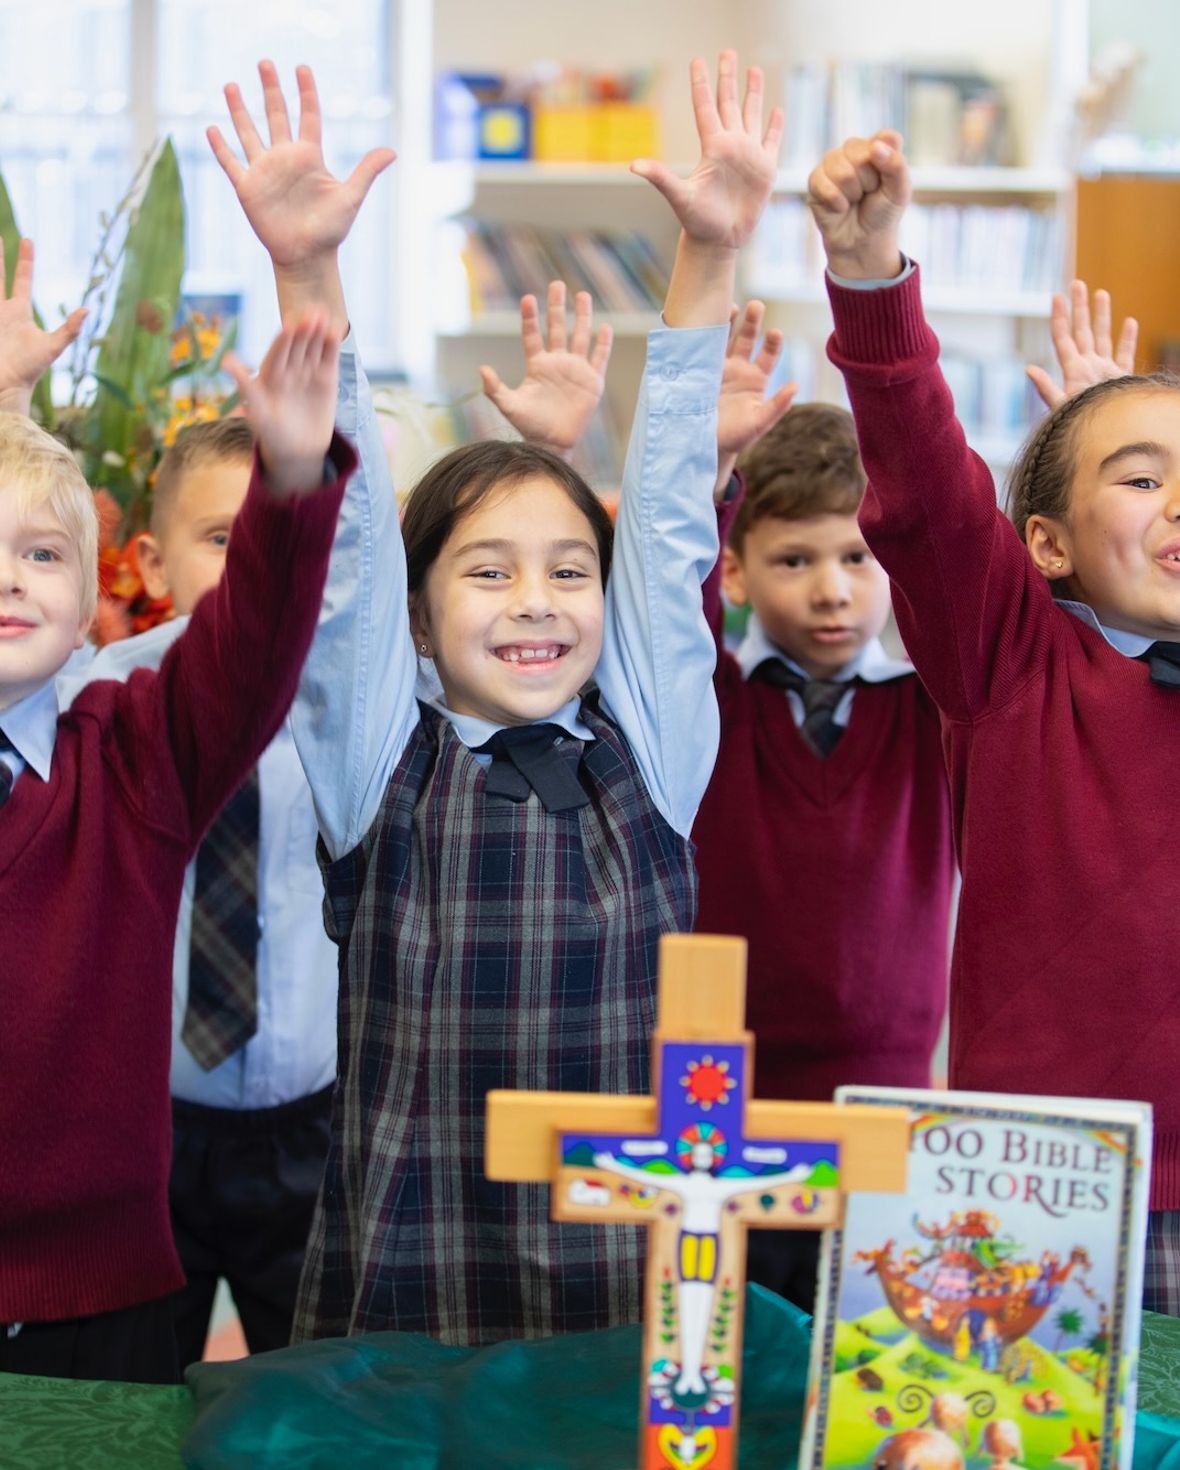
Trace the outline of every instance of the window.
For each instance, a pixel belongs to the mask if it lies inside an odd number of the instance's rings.
[[[393,140],[391,0],[39,0],[0,0],[0,45],[6,62],[0,90],[0,163],[22,231],[38,243],[37,301],[46,316],[81,296],[100,231],[99,216],[115,206],[136,167],[142,140],[170,134],[180,161],[188,224],[186,292],[241,300],[240,352],[256,364],[278,324],[269,261],[243,218],[203,133],[215,121],[236,148],[221,89],[226,81],[237,80],[265,138],[256,62],[262,56],[276,61],[296,121],[294,66],[305,60],[316,72],[324,118],[327,164],[337,175],[347,174],[367,149]],[[366,360],[374,367],[396,363],[392,191],[383,179],[358,219],[341,261],[352,306],[362,317]]]

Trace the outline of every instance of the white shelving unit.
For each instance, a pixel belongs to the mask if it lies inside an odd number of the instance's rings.
[[[599,0],[588,28],[583,7],[538,7],[530,0],[502,0],[496,8],[472,7],[463,0],[400,0],[412,15],[419,56],[402,67],[414,67],[421,106],[422,77],[446,69],[521,71],[546,58],[573,63],[591,71],[660,66],[664,156],[688,158],[694,147],[684,79],[690,57],[736,44],[742,61],[759,61],[766,71],[768,96],[775,97],[787,69],[801,61],[960,58],[1001,81],[1010,100],[1020,167],[932,167],[915,170],[915,196],[920,203],[1025,207],[1052,212],[1068,226],[1073,217],[1068,125],[1074,92],[1086,67],[1086,0],[994,0],[984,11],[932,10],[920,0],[900,0],[884,14],[869,0],[847,0],[838,8],[822,0],[746,0],[742,7],[718,7],[714,0],[651,0],[639,9],[627,0]],[[548,228],[637,230],[647,234],[670,262],[676,233],[669,211],[656,192],[618,163],[419,162],[408,198],[418,260],[428,262],[434,287],[429,293],[407,282],[402,318],[415,342],[407,357],[413,376],[436,383],[444,396],[457,396],[476,387],[478,365],[485,360],[509,377],[519,370],[516,317],[508,311],[472,315],[453,250],[439,249],[439,222],[465,215]],[[1049,292],[931,285],[925,298],[946,352],[987,361],[1048,361]],[[768,320],[814,358],[814,396],[840,401],[842,388],[823,351],[830,324],[820,274],[787,279],[756,270],[750,260],[740,289],[768,301]],[[656,318],[643,311],[610,317],[617,337],[608,386],[614,417],[626,429],[641,365],[643,338]],[[973,440],[996,469],[1004,467],[1022,435],[981,424]],[[807,168],[789,166],[778,175],[779,197],[805,195]],[[1068,280],[1072,248],[1067,229],[1057,286]],[[418,141],[428,128],[419,113],[413,132]]]

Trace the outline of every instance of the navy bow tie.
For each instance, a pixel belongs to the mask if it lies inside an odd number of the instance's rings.
[[[577,779],[577,763],[561,749],[568,742],[581,745],[553,722],[510,727],[500,730],[486,743],[476,748],[477,753],[490,754],[493,758],[486,777],[486,794],[518,802],[526,802],[531,792],[535,792],[548,813],[574,810],[590,804],[590,798]]]
[[[1172,688],[1180,688],[1180,642],[1155,641],[1140,657],[1148,661],[1151,681],[1162,686]]]

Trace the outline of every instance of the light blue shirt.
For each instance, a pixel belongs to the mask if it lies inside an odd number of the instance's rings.
[[[702,611],[701,584],[719,555],[712,488],[716,472],[716,408],[727,333],[719,327],[652,332],[620,499],[611,571],[606,592],[602,652],[594,674],[605,711],[627,739],[654,803],[677,832],[688,836],[717,754],[720,723],[713,689],[714,643]],[[393,491],[365,377],[352,355],[341,363],[341,402],[336,426],[357,445],[362,470],[350,483],[338,527],[321,618],[291,718],[294,734],[313,793],[322,836],[333,859],[353,850],[374,822],[390,778],[418,722],[417,694],[430,686],[430,667],[420,670],[409,626],[405,560]],[[440,705],[466,745],[480,745],[500,726],[456,716]],[[574,700],[554,718],[582,739]]]
[[[321,913],[322,883],[316,859],[316,824],[311,798],[289,728],[285,723],[258,762],[260,802],[258,871],[259,939],[256,963],[258,1009],[256,1035],[210,1072],[200,1067],[180,1036],[187,1005],[195,863],[186,868],[176,929],[173,963],[173,1036],[170,1085],[173,1097],[207,1106],[235,1110],[267,1108],[295,1101],[334,1083],[336,1071],[337,950],[325,933]],[[178,618],[137,636],[105,646],[81,671],[59,675],[59,696],[65,709],[87,683],[103,679],[126,680],[135,668],[157,669],[165,654],[187,626],[188,618]]]
[[[850,682],[858,678],[867,683],[885,682],[914,674],[914,667],[907,661],[890,657],[877,637],[867,642],[847,664],[829,676],[835,682],[849,681],[851,686],[832,711],[832,719],[837,726],[847,727],[856,688]],[[767,659],[776,658],[803,678],[809,677],[806,672],[768,638],[755,615],[750,616],[745,635],[734,656],[746,679]],[[785,690],[786,696],[797,728],[802,726],[805,714],[801,695],[796,690]]]

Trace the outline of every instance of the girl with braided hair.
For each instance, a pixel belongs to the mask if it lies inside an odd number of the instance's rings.
[[[1166,765],[1180,732],[1180,381],[1156,375],[1100,381],[1062,402],[1037,429],[1012,474],[1012,522],[997,507],[990,472],[967,446],[938,363],[938,343],[923,316],[917,267],[898,252],[898,227],[911,190],[899,135],[884,131],[829,152],[811,176],[808,197],[825,245],[835,326],[828,353],[845,376],[869,482],[860,517],[866,540],[891,577],[899,626],[911,658],[940,710],[963,887],[951,970],[951,1085],[997,1091],[1147,1099],[1154,1106],[1155,1132],[1145,1307],[1180,1315],[1180,1055],[1178,853]],[[1074,288],[1079,353],[1095,349]]]

